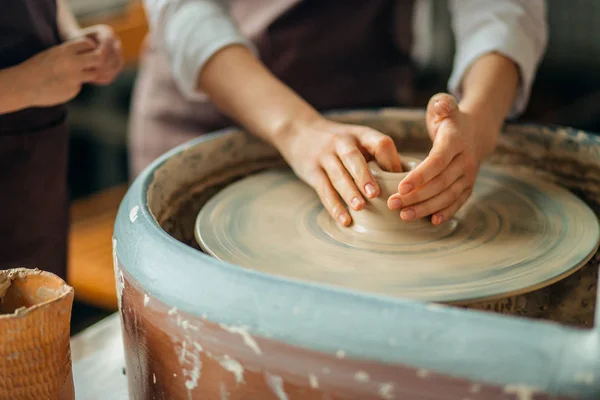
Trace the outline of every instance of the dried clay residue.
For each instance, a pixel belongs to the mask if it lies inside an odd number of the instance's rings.
[[[284,388],[283,380],[280,376],[269,374],[271,373],[265,373],[266,382],[275,396],[276,396],[278,400],[289,400]]]
[[[0,299],[3,297],[10,286],[11,284],[11,279],[4,275],[0,275]]]

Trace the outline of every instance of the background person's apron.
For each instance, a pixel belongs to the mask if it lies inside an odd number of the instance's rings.
[[[66,274],[68,215],[68,199],[67,180],[68,144],[67,129],[65,124],[66,108],[62,105],[48,108],[32,108],[8,114],[0,114],[0,269],[15,267],[37,268],[53,272],[65,279]],[[56,0],[2,0],[0,18],[0,69],[16,65],[36,54],[61,42],[57,26],[57,9]]]
[[[408,106],[413,100],[413,81],[411,60],[413,0],[348,0],[344,1],[326,0],[301,0],[285,11],[265,28],[251,37],[259,50],[261,59],[274,74],[319,110],[361,107],[394,106]],[[155,159],[170,149],[199,135],[232,125],[210,102],[191,102],[184,99],[177,88],[165,59],[153,46],[150,39],[144,53],[134,93],[130,123],[130,161],[132,178]],[[246,21],[242,4],[243,0],[234,0],[232,6],[236,20],[243,27]]]

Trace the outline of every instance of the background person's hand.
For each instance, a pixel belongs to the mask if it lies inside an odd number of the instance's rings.
[[[388,202],[389,209],[401,209],[400,215],[403,220],[413,220],[431,215],[432,224],[438,225],[448,220],[461,208],[471,195],[482,157],[478,142],[482,128],[486,130],[486,125],[479,123],[472,116],[460,109],[454,97],[444,92],[431,97],[426,114],[426,123],[433,145],[429,155],[412,171],[405,177],[398,187],[398,193],[389,197]]]
[[[19,69],[21,79],[25,82],[27,103],[33,106],[51,106],[67,102],[74,98],[81,90],[82,84],[90,82],[97,78],[97,69],[101,63],[100,55],[93,51],[96,45],[90,38],[80,38],[55,46],[35,55],[22,63]]]
[[[111,26],[99,24],[84,28],[77,31],[77,37],[86,37],[92,39],[96,44],[96,51],[100,58],[100,64],[97,70],[97,78],[91,83],[103,85],[111,83],[116,77],[120,71],[123,65],[121,43]]]
[[[317,193],[330,215],[343,226],[348,226],[351,222],[351,218],[341,200],[354,210],[361,210],[366,205],[365,198],[370,199],[379,195],[380,189],[366,162],[374,159],[384,170],[400,172],[402,167],[394,142],[390,137],[368,127],[334,122],[319,116],[307,121],[297,121],[282,135],[283,139],[277,143],[277,147],[297,176],[313,188]]]

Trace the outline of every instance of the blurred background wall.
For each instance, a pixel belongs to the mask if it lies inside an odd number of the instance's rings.
[[[135,63],[139,47],[147,29],[142,8],[137,1],[121,0],[71,0],[72,7],[83,24],[99,22],[113,25],[123,40],[128,66],[115,83],[107,87],[86,87],[71,105],[71,148],[70,181],[73,200],[115,185],[127,182],[127,122],[131,90],[136,76]],[[600,3],[593,0],[548,0],[548,19],[550,27],[550,40],[548,49],[535,84],[529,109],[521,119],[539,122],[566,125],[600,133],[600,23]],[[432,0],[432,7],[424,17],[434,20],[435,31],[431,32],[431,58],[421,71],[418,82],[424,102],[431,93],[444,89],[452,65],[453,41],[445,0]]]

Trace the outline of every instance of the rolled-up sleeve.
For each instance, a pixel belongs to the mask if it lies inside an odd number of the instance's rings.
[[[243,36],[228,13],[227,3],[215,0],[143,0],[154,44],[165,55],[176,83],[182,93],[188,100],[200,99],[203,95],[195,90],[197,79],[205,63],[218,51],[227,45],[238,44],[246,46],[255,53],[255,48],[247,38]]]
[[[456,50],[453,66],[453,70],[448,83],[448,91],[460,99],[461,95],[461,84],[467,70],[478,58],[487,53],[496,52],[509,58],[518,66],[520,77],[518,92],[508,117],[512,118],[522,114],[528,103],[532,85],[540,62],[545,52],[548,40],[548,31],[546,17],[546,5],[544,0],[449,0],[452,27],[456,42]]]

